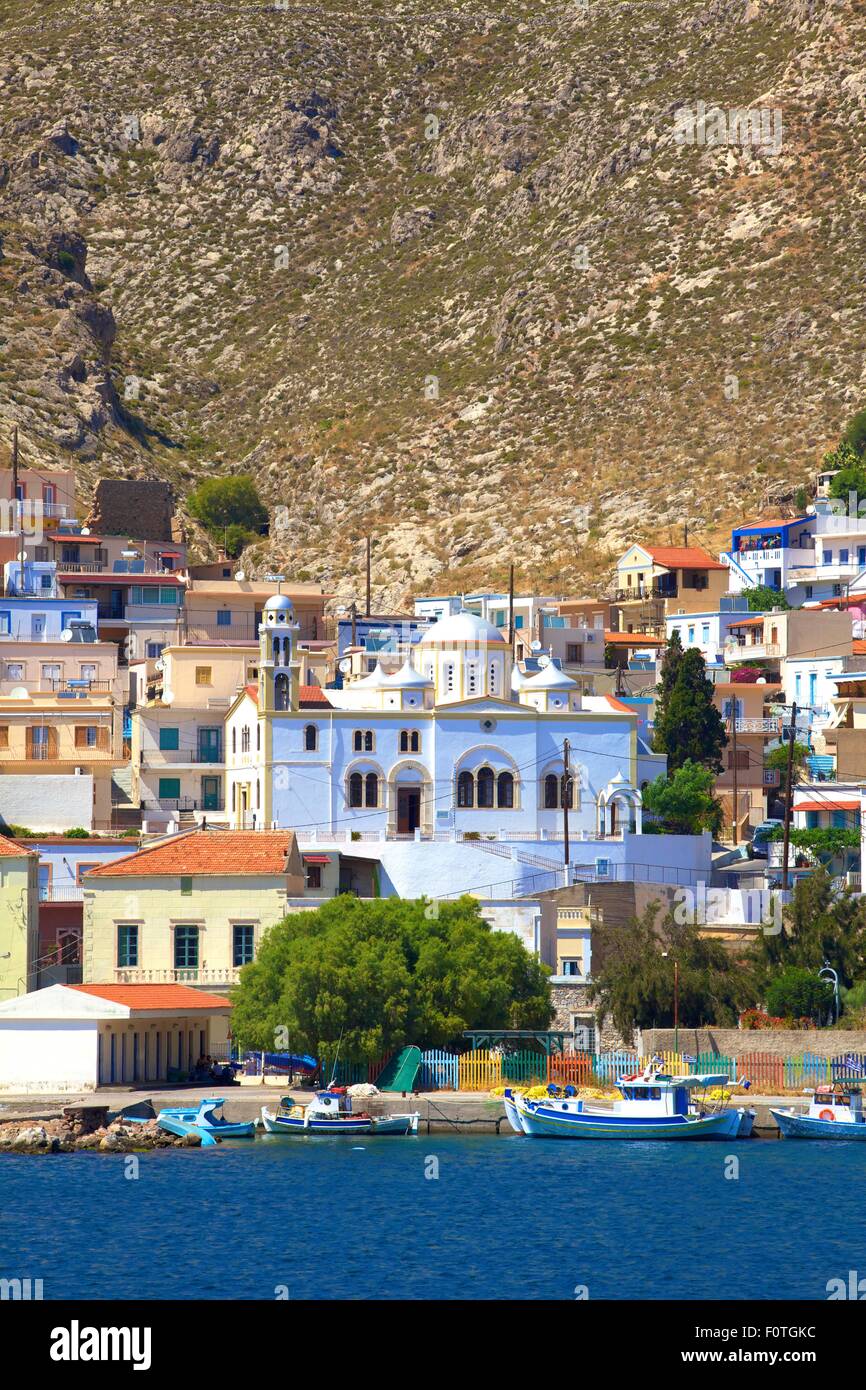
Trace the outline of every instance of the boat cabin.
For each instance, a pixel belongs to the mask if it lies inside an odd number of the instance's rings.
[[[808,1114],[810,1118],[846,1123],[863,1123],[862,1093],[859,1087],[844,1082],[825,1083],[817,1088],[812,1097]]]

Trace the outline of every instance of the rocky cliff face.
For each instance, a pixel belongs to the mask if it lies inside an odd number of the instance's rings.
[[[139,0],[59,0],[49,9],[14,3],[0,68],[0,280],[7,305],[0,331],[0,438],[20,426],[23,461],[77,465],[85,492],[99,475],[165,477],[181,494],[206,472],[252,470],[275,516],[271,541],[246,559],[348,591],[361,565],[364,531],[374,535],[374,583],[380,602],[397,603],[407,591],[503,580],[512,558],[521,582],[565,590],[594,584],[627,537],[677,538],[686,519],[694,538],[714,547],[730,517],[806,480],[865,392],[863,351],[866,171],[866,10],[857,0],[584,0],[487,6],[384,3],[146,5]]]

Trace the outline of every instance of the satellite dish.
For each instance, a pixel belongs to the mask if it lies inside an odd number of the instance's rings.
[[[352,668],[351,658],[343,658],[339,664],[339,669],[342,673],[346,674],[350,672]]]
[[[164,671],[164,661],[162,657],[158,657],[155,662],[155,669],[160,672]]]
[[[73,640],[73,632],[69,627],[61,629],[60,638],[63,642],[69,642]]]
[[[90,527],[82,526],[80,532],[81,536],[89,536],[91,533]]]
[[[243,582],[245,579],[245,571],[239,570],[234,576],[235,581],[239,582]]]
[[[11,698],[21,700],[30,698],[30,693],[26,687],[19,686],[16,687],[10,692]]]
[[[550,665],[551,658],[546,653],[538,658],[538,663],[540,668],[544,669]]]
[[[539,652],[542,648],[542,643],[537,639],[532,641],[530,645],[533,652]]]
[[[766,677],[762,676],[756,679],[756,684],[767,684]]]

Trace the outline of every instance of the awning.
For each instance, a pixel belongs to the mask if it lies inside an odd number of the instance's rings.
[[[57,543],[102,545],[105,538],[97,536],[91,534],[85,535],[75,532],[50,532],[46,534],[48,540]]]
[[[305,863],[321,865],[331,863],[331,856],[324,854],[305,854],[302,856]]]
[[[811,812],[828,811],[860,811],[860,801],[836,800],[811,800],[797,803],[793,806],[793,812],[807,811]]]

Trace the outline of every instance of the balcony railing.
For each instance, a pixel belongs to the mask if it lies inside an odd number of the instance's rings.
[[[116,967],[115,978],[117,983],[182,983],[194,985],[230,985],[238,982],[240,967],[200,967],[149,969],[138,967]]]
[[[141,807],[143,815],[174,815],[181,812],[201,812],[205,814],[222,812],[225,808],[223,796],[212,798],[198,798],[185,796],[177,798],[155,798],[143,797],[141,801]]]
[[[220,765],[225,761],[222,747],[215,749],[191,748],[175,749],[141,748],[140,757],[143,766],[157,766],[172,764],[176,765],[188,763],[195,764]]]
[[[113,693],[114,685],[112,681],[105,679],[73,678],[56,679],[52,678],[44,682],[47,689],[60,695],[76,696],[85,697],[89,695],[101,695]]]
[[[83,901],[84,886],[80,884],[65,884],[39,883],[38,896],[39,902],[48,903],[66,903]]]

